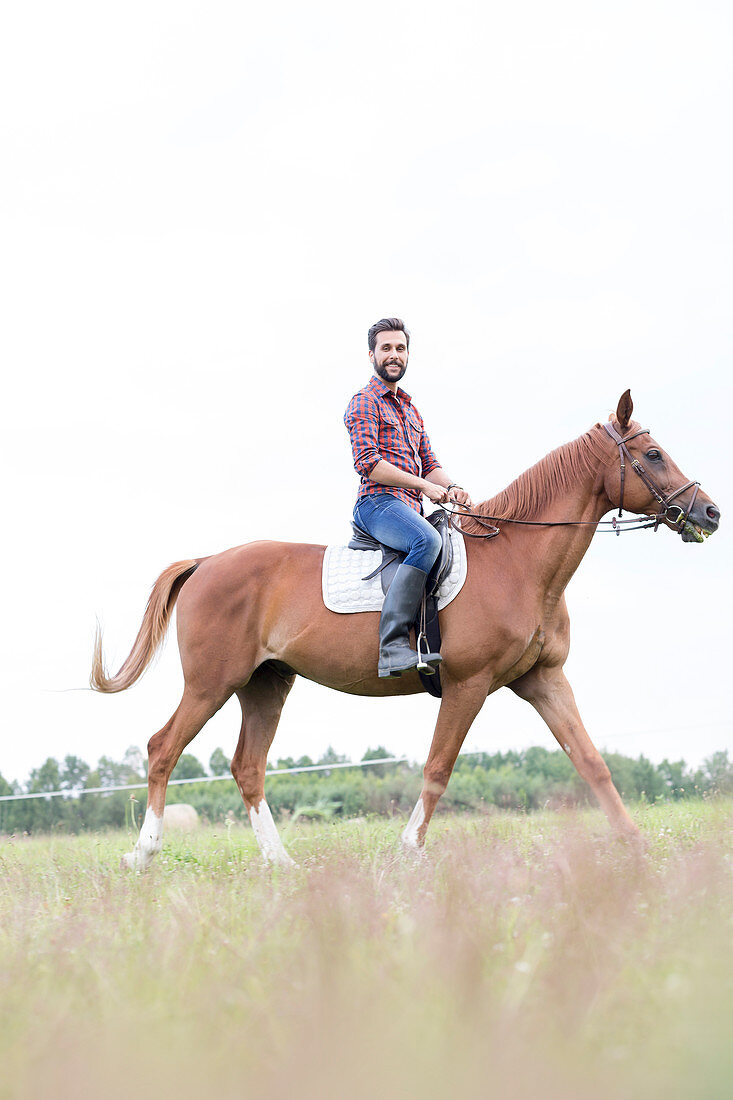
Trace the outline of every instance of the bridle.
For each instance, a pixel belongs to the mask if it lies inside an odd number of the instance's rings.
[[[619,536],[623,530],[627,531],[652,528],[656,532],[663,521],[683,534],[697,496],[700,485],[698,481],[690,480],[669,495],[664,492],[638,459],[633,458],[627,446],[628,442],[641,435],[650,433],[648,429],[639,429],[623,438],[609,422],[602,425],[618,448],[620,465],[620,498],[618,515],[609,520],[589,521],[537,521],[513,519],[507,517],[484,515],[463,510],[457,511],[439,505],[450,517],[450,525],[460,531],[464,536],[488,540],[498,535],[500,530],[494,523],[509,523],[517,525],[543,527],[592,525],[598,527],[609,525],[608,529],[600,533],[614,533]],[[660,512],[650,515],[622,518],[625,486],[626,460],[662,508]],[[487,530],[483,533],[467,532],[454,521],[455,516],[472,518]],[[694,490],[687,508],[671,503],[693,485]]]
[[[665,495],[663,491],[646,470],[639,460],[632,457],[626,445],[629,441],[643,434],[649,434],[649,429],[640,429],[622,438],[612,425],[606,421],[603,427],[618,447],[620,464],[620,497],[618,519],[623,515],[623,507],[626,460],[627,458],[632,468],[662,507],[663,511],[650,517],[650,523],[643,526],[653,526],[655,531],[658,529],[660,522],[664,521],[681,533],[684,529],[695,502],[700,485],[698,481],[690,480],[669,495]],[[687,508],[683,509],[680,505],[671,505],[674,500],[694,485],[694,490]],[[672,515],[673,510],[677,515]]]

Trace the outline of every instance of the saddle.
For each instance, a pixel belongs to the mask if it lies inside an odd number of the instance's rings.
[[[382,555],[381,565],[362,579],[369,580],[379,574],[383,591],[386,595],[398,566],[407,556],[406,552],[399,551],[382,543],[361,528],[356,523],[352,522],[353,535],[347,546],[355,550],[380,550]],[[426,595],[434,597],[437,590],[450,573],[453,562],[453,546],[450,536],[450,515],[443,511],[436,511],[426,518],[441,536],[442,544],[441,551],[428,576],[426,583]]]
[[[424,629],[428,651],[439,652],[441,641],[438,612],[437,590],[449,575],[453,564],[453,546],[450,536],[450,514],[439,509],[426,518],[442,537],[441,551],[427,578],[425,593],[425,610]],[[408,554],[385,545],[352,522],[353,535],[347,547],[356,550],[381,550],[382,560],[378,567],[362,579],[368,581],[379,574],[383,592],[385,596],[398,568]],[[439,668],[432,675],[418,673],[425,690],[434,697],[442,698]],[[423,628],[422,617],[422,607],[420,607],[413,625],[416,639]]]

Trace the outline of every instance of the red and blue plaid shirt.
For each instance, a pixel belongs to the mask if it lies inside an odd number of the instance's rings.
[[[422,494],[417,490],[382,485],[372,480],[368,475],[382,458],[401,470],[420,477],[425,477],[440,465],[433,451],[420,414],[411,401],[410,395],[398,387],[395,395],[380,378],[374,375],[366,386],[353,397],[343,418],[350,435],[355,467],[361,478],[357,499],[380,492],[390,492],[422,514]]]

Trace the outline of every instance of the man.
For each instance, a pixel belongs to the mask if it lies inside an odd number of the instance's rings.
[[[422,495],[434,503],[449,501],[471,508],[471,500],[467,492],[446,474],[435,457],[421,417],[410,397],[398,384],[407,369],[410,336],[401,318],[382,318],[368,330],[369,357],[375,372],[369,383],[352,398],[344,418],[351,440],[355,469],[362,476],[353,516],[358,526],[385,544],[406,553],[385,598],[380,621],[378,676],[397,676],[418,664],[418,655],[409,645],[409,630],[421,600],[427,576],[441,550],[441,537],[423,516]],[[442,658],[432,652],[425,657],[431,673]]]

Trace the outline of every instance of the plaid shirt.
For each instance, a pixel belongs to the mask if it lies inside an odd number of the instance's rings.
[[[395,395],[378,376],[374,375],[366,386],[353,397],[343,418],[350,435],[355,467],[361,478],[357,499],[385,491],[393,494],[422,514],[422,494],[417,490],[382,485],[369,478],[370,472],[382,458],[401,470],[423,478],[440,466],[433,451],[420,414],[411,401],[410,395],[398,387]]]

